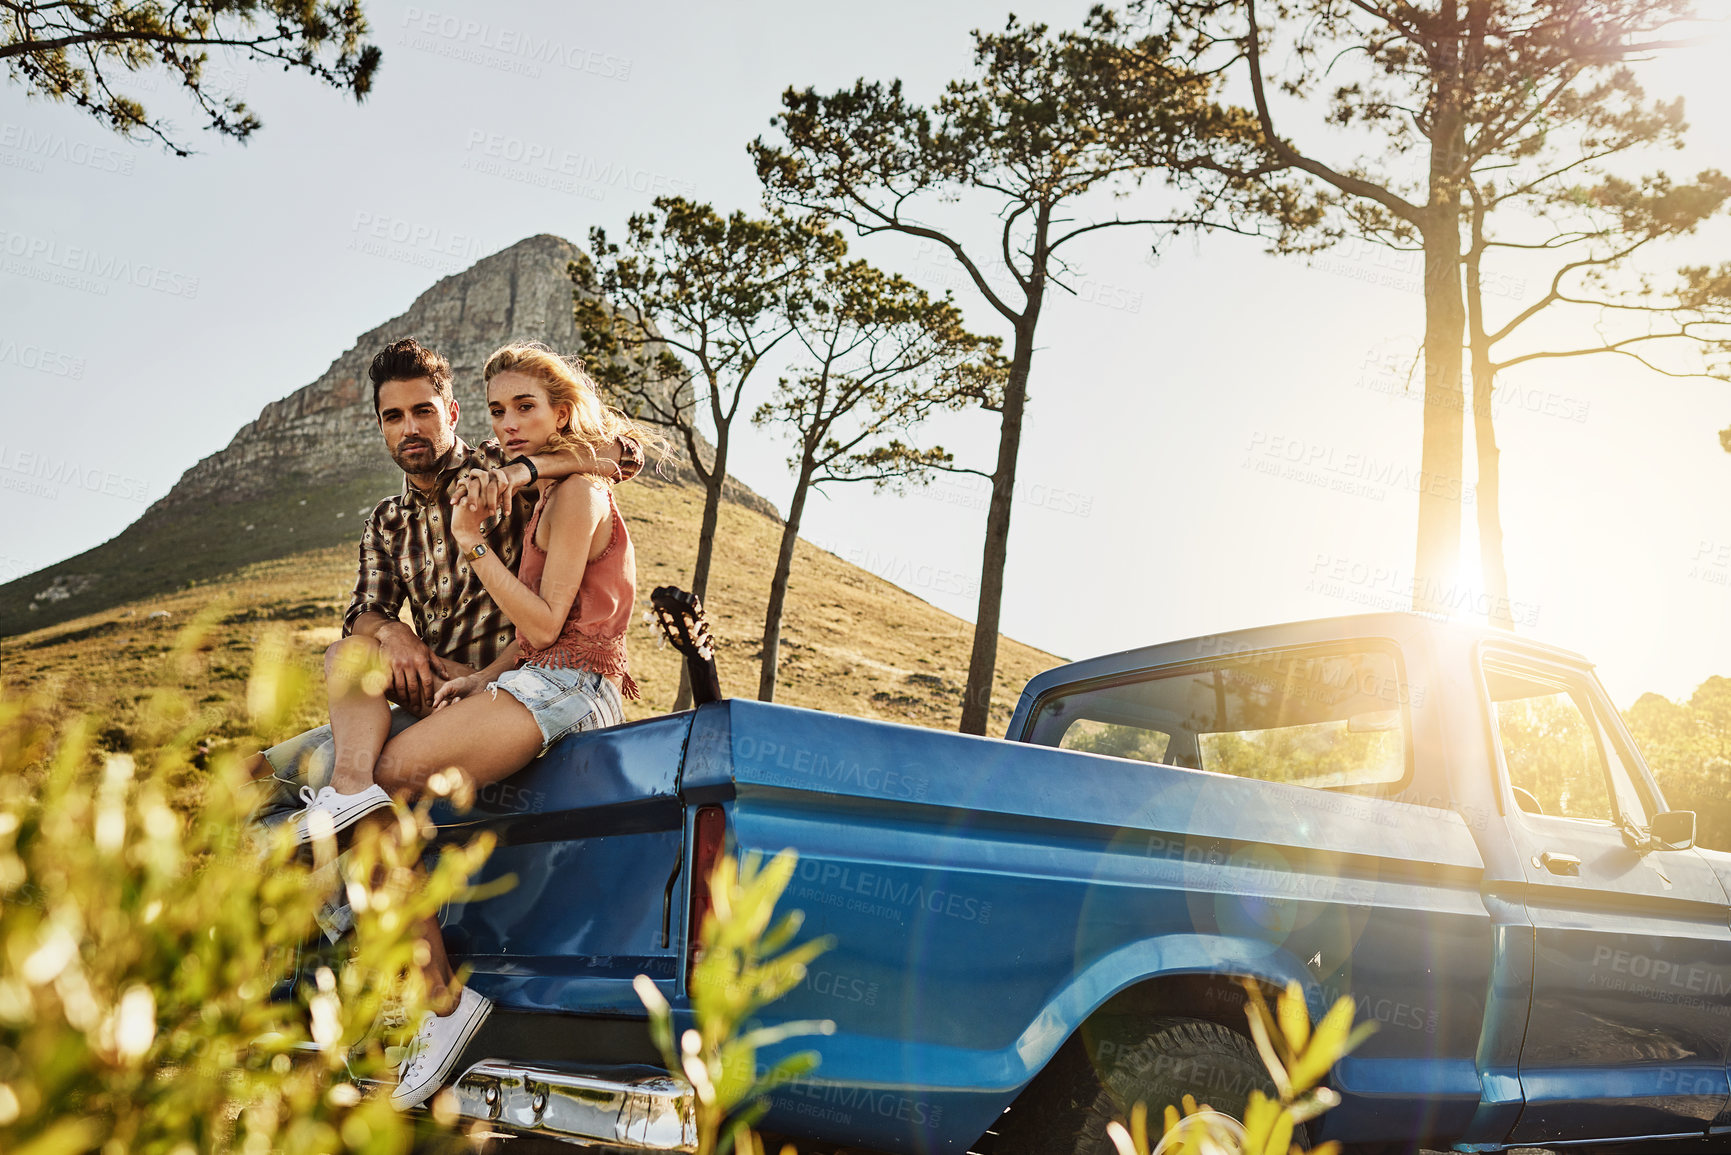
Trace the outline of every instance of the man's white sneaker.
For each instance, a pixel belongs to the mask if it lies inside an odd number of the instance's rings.
[[[328,786],[314,793],[310,787],[303,786],[300,793],[307,806],[294,816],[296,845],[304,845],[320,834],[339,834],[369,814],[391,805],[391,798],[379,785],[373,784],[363,791],[353,794],[343,794]]]
[[[492,1009],[492,1002],[466,986],[462,992],[457,1005],[449,1015],[441,1016],[428,1013],[411,1043],[408,1056],[399,1067],[399,1082],[391,1098],[392,1105],[401,1111],[417,1106],[433,1095],[448,1079],[463,1050],[474,1036]]]

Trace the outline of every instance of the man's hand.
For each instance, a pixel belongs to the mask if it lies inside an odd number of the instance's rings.
[[[391,679],[389,695],[416,715],[423,717],[431,710],[438,683],[443,680],[432,663],[444,661],[432,653],[410,626],[400,621],[392,621],[380,626],[374,636],[382,650]]]
[[[482,471],[477,469],[461,479],[453,494],[453,507],[451,517],[451,532],[460,547],[466,551],[484,540],[482,525],[497,513],[503,501],[509,501],[512,490],[507,481],[501,479],[506,470]]]
[[[511,465],[490,469],[473,469],[462,477],[454,494],[454,502],[487,515],[504,507],[519,489],[528,484],[530,471],[523,465]]]

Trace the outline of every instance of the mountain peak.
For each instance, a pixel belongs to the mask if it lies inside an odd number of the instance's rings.
[[[524,239],[436,282],[399,315],[365,332],[312,383],[268,405],[221,450],[188,469],[171,490],[120,535],[96,548],[0,587],[0,636],[13,635],[230,572],[239,566],[357,540],[361,515],[402,483],[381,442],[367,369],[379,348],[412,335],[450,360],[460,411],[459,434],[473,444],[490,437],[481,372],[489,353],[510,340],[537,339],[564,354],[580,352],[568,266],[580,250],[565,238],[542,233]],[[775,519],[775,507],[730,478],[724,496]],[[692,477],[687,467],[669,471],[669,479],[682,483]],[[646,474],[640,484],[656,484],[657,477]]]
[[[375,353],[389,342],[412,335],[450,360],[461,414],[459,433],[473,443],[489,437],[480,372],[488,354],[511,339],[537,339],[564,353],[578,348],[567,264],[579,254],[576,246],[563,238],[543,233],[518,242],[431,286],[402,314],[364,333],[316,381],[265,407],[254,421],[240,429],[227,447],[194,465],[151,512],[193,502],[233,503],[257,497],[293,479],[341,480],[380,470],[382,451],[367,370]]]

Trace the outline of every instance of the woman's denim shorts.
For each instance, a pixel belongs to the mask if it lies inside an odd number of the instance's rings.
[[[622,699],[614,684],[598,673],[579,669],[524,664],[506,672],[486,687],[496,697],[498,690],[504,689],[531,711],[543,738],[542,755],[555,743],[569,734],[621,724],[625,721]]]

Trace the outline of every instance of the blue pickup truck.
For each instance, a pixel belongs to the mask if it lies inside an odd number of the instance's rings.
[[[800,863],[782,903],[837,943],[769,1017],[833,1019],[817,1072],[775,1092],[763,1128],[805,1142],[892,1152],[1107,1153],[1104,1123],[1140,1098],[1156,1110],[1188,1091],[1226,1111],[1267,1079],[1246,1036],[1241,980],[1302,984],[1315,1015],[1344,995],[1380,1029],[1331,1075],[1342,1104],[1312,1125],[1311,1143],[1336,1138],[1355,1151],[1409,1150],[1413,1139],[1465,1151],[1731,1134],[1731,856],[1693,847],[1694,814],[1669,809],[1588,661],[1522,638],[1402,614],[1378,614],[1268,627],[1132,650],[1051,669],[1028,684],[1002,741],[734,699],[569,739],[446,825],[449,838],[488,826],[500,837],[487,874],[518,876],[509,893],[446,911],[446,941],[498,1008],[461,1061],[460,1110],[506,1131],[637,1150],[692,1150],[689,1088],[658,1065],[632,978],[648,974],[678,1011],[708,867],[721,853],[794,848]]]

